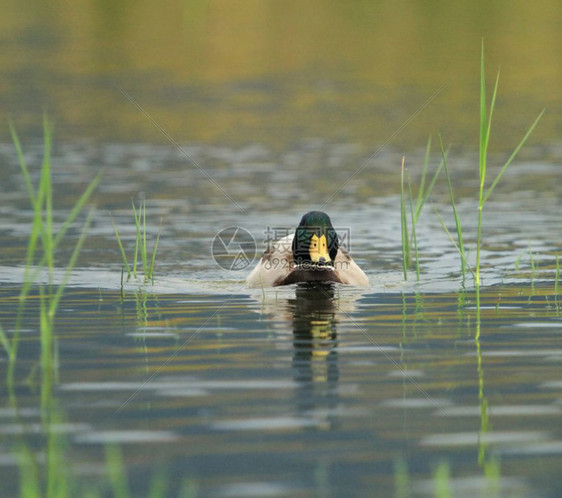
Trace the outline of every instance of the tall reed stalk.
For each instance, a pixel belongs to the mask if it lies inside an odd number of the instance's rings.
[[[402,158],[401,169],[401,229],[402,251],[402,262],[404,279],[407,280],[407,270],[411,263],[411,258],[412,250],[411,241],[413,244],[413,248],[417,280],[419,281],[420,277],[420,269],[416,229],[420,214],[431,193],[436,181],[443,166],[443,162],[440,163],[430,182],[426,185],[429,164],[431,145],[431,135],[427,142],[421,178],[415,202],[409,173],[405,169],[405,157]],[[410,215],[411,225],[411,232],[409,231],[408,222],[408,210]],[[406,194],[408,197],[408,208],[406,205]],[[405,184],[407,178],[407,190]]]
[[[31,177],[15,127],[10,123],[10,129],[30,203],[33,209],[33,219],[25,258],[24,277],[20,293],[14,329],[11,339],[0,331],[0,341],[8,355],[8,365],[7,382],[9,386],[13,386],[15,368],[22,320],[26,302],[32,287],[42,273],[46,271],[48,276],[48,289],[40,288],[40,337],[42,348],[41,366],[43,371],[52,370],[53,348],[57,346],[53,336],[53,322],[61,298],[84,241],[91,218],[92,210],[84,223],[80,236],[65,270],[62,282],[57,286],[53,286],[53,276],[55,268],[55,253],[62,239],[83,208],[101,179],[101,172],[94,178],[72,208],[69,214],[55,234],[53,222],[53,194],[51,180],[51,164],[50,157],[52,136],[50,123],[45,115],[43,119],[44,137],[44,147],[40,178],[37,189],[34,188]]]
[[[509,166],[513,161],[537,125],[545,111],[541,112],[526,132],[498,173],[488,188],[486,184],[486,180],[488,160],[488,153],[493,113],[495,108],[500,72],[497,73],[491,97],[490,105],[488,107],[486,97],[485,69],[484,44],[482,41],[480,67],[480,103],[479,107],[480,115],[479,144],[479,176],[477,222],[476,251],[476,261],[474,270],[470,270],[474,278],[476,301],[477,322],[476,341],[480,335],[481,301],[480,291],[481,287],[481,259],[483,219],[484,206]],[[437,213],[443,227],[461,255],[461,271],[464,279],[468,266],[460,218],[456,208],[446,155],[441,141],[441,150],[449,193],[455,219],[458,244],[454,241],[439,214]]]
[[[467,269],[469,269],[467,259],[467,255],[464,244],[461,220],[457,210],[456,204],[447,161],[447,153],[443,145],[442,139],[440,134],[440,147],[449,195],[454,217],[457,237],[457,241],[454,240],[436,208],[435,211],[443,228],[458,251],[461,258],[461,271],[463,288],[465,286]]]
[[[404,183],[405,162],[405,158],[402,156],[401,171],[401,180],[400,185],[401,189],[400,194],[401,220],[402,263],[404,280],[407,280],[407,272],[410,260],[410,256],[407,215],[406,206],[406,199]]]
[[[482,42],[481,48],[480,81],[480,124],[479,157],[479,185],[478,210],[476,259],[474,279],[476,292],[477,324],[477,331],[476,338],[479,339],[480,329],[480,315],[481,257],[483,216],[484,206],[508,167],[515,158],[535,128],[545,111],[543,110],[534,121],[502,167],[490,186],[486,189],[486,180],[488,157],[488,149],[489,145],[493,113],[495,108],[500,72],[498,70],[491,98],[490,104],[488,109],[486,98],[484,43]]]

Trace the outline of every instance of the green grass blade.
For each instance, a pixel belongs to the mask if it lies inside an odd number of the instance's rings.
[[[144,198],[141,206],[142,220],[142,245],[141,252],[143,267],[143,271],[145,275],[145,279],[148,278],[147,275],[148,268],[147,261],[147,253],[146,230],[146,202]]]
[[[417,210],[415,215],[416,225],[420,214],[432,191],[438,177],[443,167],[443,161],[441,161],[432,178],[427,188],[424,189],[422,201],[419,205],[419,210]]]
[[[61,498],[77,495],[72,493],[72,479],[67,462],[67,457],[66,452],[68,447],[67,440],[56,430],[55,426],[63,421],[57,409],[52,393],[49,394],[49,416],[46,422],[45,432],[47,433],[47,440],[45,469],[46,473],[45,477],[47,482],[46,497]]]
[[[426,198],[424,195],[426,178],[429,164],[430,153],[431,147],[432,138],[430,134],[426,147],[422,172],[416,205],[416,221],[417,223],[417,218],[423,206],[423,199]]]
[[[458,244],[458,249],[461,256],[461,271],[464,283],[466,273],[466,257],[463,240],[463,235],[461,222],[456,206],[453,189],[450,177],[447,161],[447,154],[444,148],[441,136],[439,135],[441,155],[442,155],[442,163],[444,167],[447,184],[455,222]]]
[[[54,252],[58,244],[74,219],[80,211],[99,181],[100,175],[94,179],[76,204],[55,238],[53,238],[53,208],[50,159],[52,138],[51,133],[51,127],[45,114],[43,119],[44,131],[43,159],[41,167],[39,186],[35,192],[23,154],[20,141],[14,126],[10,122],[10,129],[28,194],[33,210],[33,220],[26,255],[24,277],[20,292],[13,337],[11,341],[1,332],[0,337],[0,343],[8,351],[9,357],[7,378],[8,385],[12,385],[19,341],[19,333],[24,312],[26,299],[33,285],[42,271],[46,268],[49,273],[49,282],[52,283],[52,274],[54,267]],[[64,287],[64,284],[55,295],[55,300],[52,307],[43,302],[43,306],[49,309],[42,319],[42,332],[48,331],[49,318],[48,313],[56,308]],[[40,240],[42,244],[42,253],[39,263],[33,267]],[[52,298],[43,297],[42,299],[48,301]],[[74,258],[70,267],[76,262]],[[45,345],[45,334],[42,340]],[[42,350],[47,351],[49,347]]]
[[[407,269],[409,262],[410,252],[409,248],[408,231],[405,200],[404,183],[404,167],[405,159],[403,156],[401,167],[401,188],[400,193],[401,215],[401,230],[402,252],[402,262],[403,268],[404,280],[407,280]]]
[[[50,126],[45,117],[44,125],[45,127],[44,154],[40,184],[36,195],[34,191],[29,172],[24,159],[21,147],[15,128],[11,125],[12,137],[20,162],[20,166],[28,192],[29,198],[34,210],[34,217],[26,261],[26,266],[31,266],[37,247],[36,243],[40,235],[44,237],[44,232],[52,234],[52,195],[50,181],[50,162],[49,158],[51,147],[51,137]],[[103,171],[100,171],[88,186],[75,205],[66,220],[58,230],[55,238],[49,237],[44,239],[44,252],[48,257],[40,264],[47,264],[52,263],[52,255],[63,237],[72,223],[81,211],[100,181]],[[44,206],[46,210],[44,223],[42,210]]]
[[[21,444],[18,448],[18,466],[20,486],[20,498],[36,498],[42,496],[41,487],[39,481],[39,475],[37,463],[33,454],[25,445]]]
[[[127,278],[130,278],[130,274],[131,274],[130,270],[125,251],[123,246],[116,226],[114,222],[113,218],[111,218],[111,221],[117,241],[120,250],[121,258],[122,256],[123,265],[127,270]]]
[[[64,275],[62,281],[59,285],[55,294],[50,302],[49,312],[49,316],[53,317],[56,312],[58,305],[72,272],[86,237],[93,213],[93,208],[88,214],[87,218],[83,226],[80,236],[72,253]]]
[[[46,302],[48,299],[44,292],[43,286],[39,286],[39,293],[40,317],[40,332],[41,354],[41,369],[43,378],[50,378],[52,371],[52,336],[53,330],[47,312],[47,306]]]
[[[414,254],[416,269],[416,276],[418,282],[420,278],[419,258],[418,253],[416,230],[416,227],[414,211],[412,200],[413,199],[410,176],[408,173],[408,187],[409,201],[410,215],[412,223],[412,238],[414,249]]]
[[[427,188],[424,193],[424,197],[421,205],[422,209],[432,191],[438,177],[443,167],[443,161],[441,161],[430,182]],[[416,213],[416,223],[418,218],[420,213],[418,213],[420,212]]]
[[[476,251],[475,277],[474,278],[476,301],[476,313],[477,331],[475,337],[478,341],[480,329],[480,259],[481,245],[482,221],[484,190],[487,162],[488,137],[489,135],[488,125],[486,117],[487,109],[486,102],[485,79],[485,69],[484,42],[482,39],[481,54],[480,96],[480,128],[479,181],[480,179],[479,192]]]
[[[394,462],[394,498],[407,498],[411,496],[411,491],[412,486],[407,464],[403,459]]]
[[[14,143],[20,166],[24,179],[25,184],[28,192],[28,196],[34,208],[36,201],[36,197],[35,190],[32,184],[30,175],[27,167],[19,138],[16,131],[15,127],[11,121],[9,124],[13,145]]]
[[[462,252],[457,242],[452,235],[446,225],[438,210],[434,206],[434,211],[443,229],[447,235],[449,239],[458,252],[462,259],[464,263],[465,268],[474,276],[474,270],[470,266],[466,258],[466,252]]]
[[[531,247],[529,247],[529,256],[531,272],[531,288],[533,292],[535,287],[534,284],[536,276],[536,268],[533,253]]]
[[[79,201],[74,207],[70,215],[58,231],[57,235],[53,241],[52,250],[55,250],[68,229],[97,185],[101,177],[99,173],[96,178],[92,181],[86,190],[82,195]],[[24,282],[20,296],[20,301],[25,299],[32,285],[40,273],[43,267],[47,262],[47,255],[45,253],[31,274],[28,273],[28,277],[24,278]],[[42,226],[39,216],[37,225],[33,225],[28,247],[35,244],[35,241],[38,235],[39,226]],[[35,250],[36,249],[31,249],[32,256]],[[81,209],[76,209],[78,205]],[[30,268],[25,270],[31,271]],[[32,260],[29,266],[31,266]]]
[[[20,292],[15,327],[15,332],[11,343],[10,358],[8,372],[8,382],[9,386],[13,382],[13,378],[19,342],[19,334],[21,321],[25,307],[25,302],[30,289],[40,272],[47,259],[47,254],[43,251],[42,261],[36,269],[32,269],[39,240],[43,236],[44,228],[42,214],[42,210],[46,192],[49,188],[46,184],[48,177],[42,170],[40,184],[35,195],[33,191],[32,185],[29,191],[30,199],[33,209],[33,217],[26,254],[23,283]],[[23,176],[30,181],[29,173],[23,160],[20,164]]]
[[[159,468],[153,475],[151,479],[150,486],[148,493],[148,498],[161,498],[165,496],[167,491],[168,485],[169,480],[165,470]]]
[[[108,445],[105,450],[106,458],[106,466],[114,498],[129,498],[131,495],[127,479],[126,471],[124,465],[121,451],[116,445]]]
[[[490,104],[489,111],[488,119],[486,129],[486,136],[485,140],[486,146],[486,150],[488,149],[491,130],[493,111],[494,113],[496,99],[497,95],[498,85],[499,87],[500,70],[498,69],[495,82],[491,100]]]
[[[10,356],[11,350],[10,340],[9,340],[2,327],[0,323],[0,344],[4,349],[8,355],[9,356]]]
[[[37,240],[41,237],[45,262],[47,266],[49,274],[49,281],[52,281],[52,272],[54,265],[54,258],[52,244],[52,202],[50,161],[51,139],[50,127],[46,117],[44,117],[44,149],[40,181],[37,193],[34,199],[30,199],[34,209],[34,215],[31,232],[26,261],[26,274],[28,275],[29,267],[32,265],[37,246]],[[23,173],[24,177],[27,173]]]
[[[435,498],[452,498],[453,494],[451,488],[450,467],[448,463],[442,461],[437,468],[434,473]]]
[[[523,253],[520,253],[517,257],[514,264],[516,272],[517,271],[519,271],[519,267],[520,261],[523,255]]]
[[[73,207],[69,215],[59,229],[53,243],[55,250],[60,241],[64,236],[70,226],[82,210],[85,205],[98,185],[103,175],[103,170],[101,170],[89,184]]]
[[[26,267],[24,280],[27,280],[28,273],[33,263],[39,238],[43,236],[44,231],[42,213],[43,205],[46,193],[49,188],[47,184],[49,177],[43,169],[39,185],[36,195],[30,198],[30,201],[33,207],[33,218],[29,242],[28,244],[26,258]],[[25,178],[26,174],[27,173],[23,173]]]
[[[520,150],[523,146],[532,133],[542,117],[545,113],[545,109],[543,109],[528,130],[504,165],[487,191],[484,197],[483,202],[485,203],[493,191],[508,167],[512,162],[518,154]]]
[[[153,282],[153,272],[155,261],[160,235],[160,233],[158,233],[154,248],[152,255],[151,261],[148,274],[148,278],[152,280]]]
[[[41,169],[42,175],[41,188],[45,188],[44,195],[44,215],[42,235],[43,247],[43,251],[47,258],[47,265],[49,276],[49,284],[52,284],[54,264],[53,231],[52,196],[51,169],[50,162],[52,137],[50,124],[45,114],[43,117],[44,139],[44,145],[42,165]]]
[[[136,235],[134,255],[133,262],[133,274],[136,279],[137,277],[137,268],[138,254],[141,235],[140,222],[140,214],[137,214],[137,211],[135,207],[134,201],[132,201],[132,207],[134,215],[135,222],[136,228]]]
[[[486,101],[485,84],[484,43],[482,39],[481,52],[481,68],[480,87],[480,150],[479,167],[480,183],[483,184],[485,179],[487,143],[486,141],[487,131],[487,121],[486,117],[487,111]]]
[[[101,177],[101,173],[96,176],[96,177],[90,184],[86,190],[82,195],[78,203],[74,207],[71,214],[59,230],[53,242],[53,250],[55,250],[62,238],[68,229],[74,218],[78,215],[80,210],[75,209],[77,205],[83,206],[87,199],[91,194],[93,190],[98,183]],[[20,295],[20,301],[25,299],[32,285],[40,273],[47,260],[47,256],[43,254],[42,258],[28,278],[24,278],[24,281]],[[29,245],[31,245],[34,233],[35,233],[35,227],[33,227]]]

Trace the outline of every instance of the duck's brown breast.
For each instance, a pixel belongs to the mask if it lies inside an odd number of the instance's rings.
[[[281,286],[304,282],[324,282],[343,283],[332,267],[303,268],[297,266],[287,275],[276,280],[273,284],[273,286]]]

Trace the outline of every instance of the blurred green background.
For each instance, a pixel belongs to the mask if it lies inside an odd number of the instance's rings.
[[[280,150],[307,136],[374,146],[381,144],[443,85],[442,91],[391,143],[400,150],[423,147],[429,133],[443,133],[445,141],[471,147],[477,145],[480,40],[485,39],[489,88],[500,65],[501,79],[493,148],[511,148],[542,108],[547,107],[547,114],[533,137],[533,143],[557,144],[561,130],[562,86],[562,3],[555,1],[362,1],[166,0],[159,2],[137,1],[78,0],[73,2],[54,0],[23,2],[5,0],[0,18],[0,123],[11,117],[25,134],[41,135],[41,113],[45,108],[56,124],[57,140],[89,139],[134,142],[167,142],[160,132],[119,91],[121,87],[175,140],[181,143],[192,142],[236,144],[258,142]],[[9,142],[7,124],[0,127],[0,141]]]

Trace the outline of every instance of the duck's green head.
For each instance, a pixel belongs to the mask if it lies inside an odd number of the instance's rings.
[[[338,237],[329,217],[326,213],[319,211],[312,211],[305,214],[302,218],[298,227],[297,227],[293,241],[292,249],[294,261],[297,265],[307,264],[313,266],[333,266],[338,250]]]

